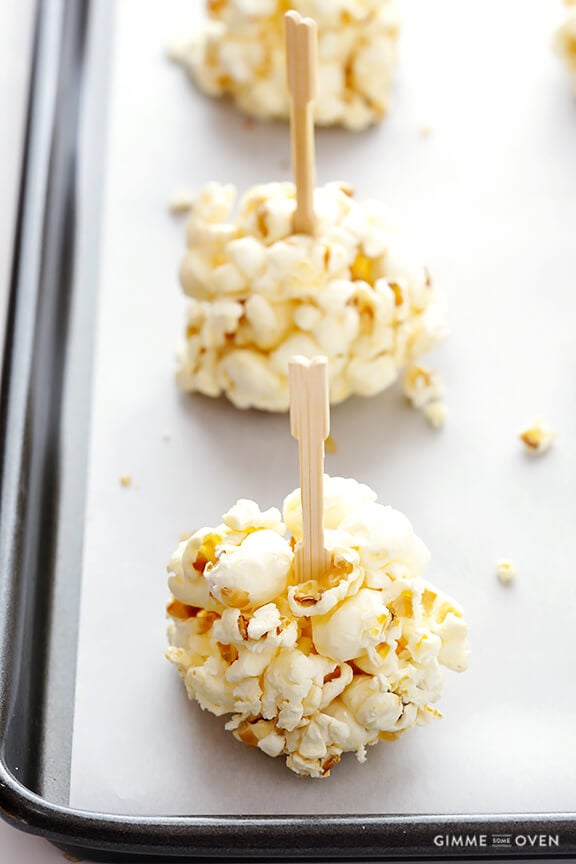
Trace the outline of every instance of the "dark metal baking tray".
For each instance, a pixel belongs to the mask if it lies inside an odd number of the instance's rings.
[[[67,381],[76,371],[70,368],[70,346],[79,310],[74,268],[77,256],[78,179],[76,161],[92,4],[86,0],[43,0],[39,9],[4,361],[1,406],[0,643],[0,814],[17,829],[43,836],[70,855],[99,861],[300,860],[362,860],[533,857],[576,857],[576,815],[569,813],[465,816],[338,816],[141,818],[78,811],[67,806],[80,574],[62,550],[72,542],[66,532],[69,507],[82,507],[85,448],[81,444],[90,421],[85,411],[72,412],[72,425],[78,446],[63,447]],[[92,340],[86,331],[82,374],[89,380]],[[63,495],[63,461],[76,480]]]

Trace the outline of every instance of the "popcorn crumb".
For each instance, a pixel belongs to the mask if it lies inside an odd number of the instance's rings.
[[[194,204],[194,194],[191,190],[182,189],[173,194],[169,202],[169,208],[170,212],[176,215],[184,214],[190,211]]]
[[[420,411],[433,427],[438,428],[444,424],[447,414],[446,406],[443,400],[444,388],[439,376],[435,371],[419,365],[410,365],[406,371],[403,380],[403,392],[414,408]]]
[[[119,479],[119,482],[122,487],[127,488],[132,485],[133,479],[131,474],[126,473],[121,475]]]
[[[181,42],[176,42],[167,46],[166,51],[166,59],[171,62],[181,64],[185,62],[186,54],[187,52],[186,45]]]
[[[330,434],[325,441],[325,452],[329,454],[333,454],[338,451],[338,447],[336,441]]]
[[[497,577],[502,584],[510,584],[515,578],[517,574],[516,565],[510,559],[501,559],[497,565]]]
[[[441,401],[432,401],[422,409],[422,412],[431,425],[435,428],[439,428],[443,426],[446,420],[447,414],[447,409],[445,403]]]
[[[519,438],[524,444],[527,451],[537,454],[542,454],[546,452],[550,449],[556,438],[556,434],[552,428],[544,424],[539,419],[519,433]]]

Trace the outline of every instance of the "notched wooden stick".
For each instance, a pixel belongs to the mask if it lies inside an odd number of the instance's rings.
[[[313,106],[316,90],[317,66],[317,25],[311,18],[303,18],[297,11],[286,12],[285,23],[287,70],[287,80],[290,102],[293,173],[296,187],[297,205],[294,220],[294,232],[312,235],[315,231],[314,197],[315,179],[316,174]]]
[[[328,564],[328,554],[324,545],[324,443],[330,432],[330,414],[327,359],[319,356],[310,360],[304,357],[296,356],[291,359],[289,368],[291,433],[299,441],[301,499],[302,503],[303,538],[296,548],[295,559],[296,577],[298,582],[321,581],[326,572]]]

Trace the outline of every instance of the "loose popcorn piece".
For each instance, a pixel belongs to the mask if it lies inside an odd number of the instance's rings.
[[[573,86],[576,90],[576,8],[571,8],[567,15],[565,20],[559,28],[556,34],[555,41],[555,48],[566,64],[572,79]],[[567,5],[572,7],[576,4],[567,0]]]
[[[289,112],[286,84],[283,14],[290,8],[316,20],[318,27],[319,50],[318,91],[315,107],[315,120],[320,125],[340,124],[357,131],[379,121],[387,113],[397,51],[398,17],[393,0],[293,0],[289,3],[279,0],[207,0],[209,21],[189,42],[170,50],[171,59],[183,65],[195,83],[210,96],[230,95],[242,111],[261,118],[286,118]]]
[[[168,566],[171,597],[168,607],[168,659],[177,666],[190,698],[217,716],[231,715],[225,726],[240,741],[273,757],[284,756],[289,769],[303,776],[326,778],[345,752],[354,752],[361,763],[366,760],[366,747],[442,715],[431,705],[441,697],[444,667],[460,672],[467,668],[467,627],[460,606],[421,578],[430,555],[403,514],[377,503],[373,490],[350,479],[325,477],[325,543],[331,564],[321,580],[302,584],[295,582],[294,545],[303,536],[300,489],[285,498],[283,516],[274,508],[262,513],[254,502],[240,499],[216,528],[201,528],[179,546]]]
[[[526,428],[518,435],[528,451],[538,454],[542,454],[548,451],[554,442],[557,434],[548,426],[537,420]]]
[[[506,584],[510,584],[515,579],[517,572],[514,562],[508,559],[501,559],[497,565],[497,576],[501,583]]]
[[[128,488],[132,485],[133,479],[131,474],[126,473],[119,476],[119,481],[120,485],[124,488]]]
[[[439,428],[444,425],[447,415],[447,411],[445,403],[440,401],[433,401],[422,409],[422,412],[430,424],[435,428]]]
[[[182,288],[190,298],[185,342],[180,351],[177,384],[184,390],[216,397],[224,393],[237,407],[286,412],[289,406],[288,361],[293,354],[328,357],[331,403],[338,404],[353,394],[372,396],[389,387],[398,377],[399,370],[439,342],[447,333],[444,308],[426,269],[405,256],[387,210],[376,201],[356,202],[351,187],[335,182],[315,190],[316,236],[292,234],[292,220],[295,208],[295,191],[292,183],[276,183],[253,187],[241,202],[236,219],[230,219],[235,199],[235,187],[210,183],[199,192],[187,226],[187,253],[180,270]]]
[[[175,192],[172,196],[169,203],[169,211],[176,215],[187,213],[191,210],[194,205],[195,197],[194,193],[189,190],[181,189]]]
[[[422,413],[431,425],[437,428],[444,424],[447,413],[445,404],[443,400],[444,394],[444,388],[437,373],[425,367],[417,365],[412,365],[406,370],[403,381],[403,387],[404,393],[413,406]]]

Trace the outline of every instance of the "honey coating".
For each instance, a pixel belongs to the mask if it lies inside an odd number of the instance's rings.
[[[283,516],[274,508],[262,513],[255,503],[241,498],[216,528],[202,528],[180,544],[168,566],[171,597],[168,606],[168,659],[177,666],[190,698],[217,716],[229,715],[225,726],[239,741],[272,757],[282,757],[297,775],[326,778],[345,752],[353,752],[361,763],[366,760],[366,748],[381,740],[392,741],[409,729],[443,715],[433,706],[442,694],[444,668],[462,672],[467,666],[467,626],[460,605],[421,578],[430,555],[405,516],[376,502],[375,492],[354,480],[325,477],[325,540],[330,562],[327,575],[303,586],[294,581],[294,546],[302,534],[300,491],[296,490],[284,501]],[[230,600],[242,594],[242,608]]]

